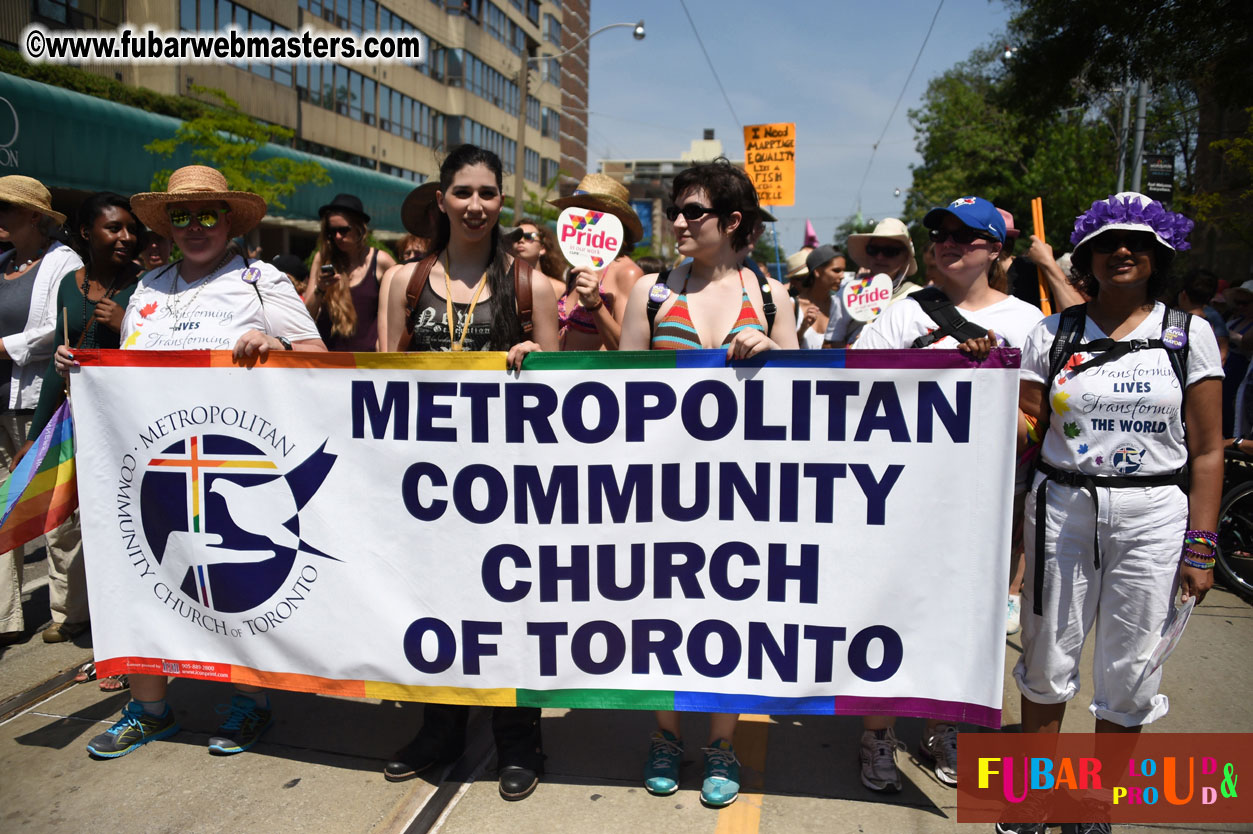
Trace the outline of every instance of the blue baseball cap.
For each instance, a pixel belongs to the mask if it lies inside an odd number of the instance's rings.
[[[980,197],[967,196],[956,199],[946,207],[937,207],[929,210],[922,222],[927,229],[934,229],[939,227],[945,215],[951,215],[968,227],[982,233],[991,235],[1002,244],[1006,241],[1006,227],[1004,219],[992,203]]]

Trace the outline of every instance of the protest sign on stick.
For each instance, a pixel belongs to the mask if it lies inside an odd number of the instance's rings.
[[[794,122],[744,126],[745,156],[745,168],[757,191],[760,204],[764,206],[793,206],[795,201],[795,168],[796,134]]]

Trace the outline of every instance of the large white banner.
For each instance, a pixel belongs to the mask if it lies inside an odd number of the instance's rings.
[[[487,704],[757,712],[921,715],[1000,726],[1018,352],[1001,350],[977,367],[955,351],[796,351],[726,368],[721,350],[670,354],[534,354],[521,374],[506,374],[502,355],[287,354],[248,370],[215,353],[85,352],[72,384],[82,518],[97,663],[101,673],[160,673],[370,697]]]

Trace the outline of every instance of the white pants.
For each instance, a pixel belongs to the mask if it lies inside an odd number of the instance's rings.
[[[48,558],[49,598],[52,621],[58,623],[69,622],[73,623],[86,622],[89,617],[78,510],[76,510],[64,523],[46,534],[46,549]],[[16,632],[25,630],[21,599],[24,546],[0,555],[0,632]],[[0,462],[4,467],[5,479],[15,454],[24,442],[31,423],[31,414],[11,413],[0,414]]]
[[[1169,699],[1158,692],[1162,670],[1146,676],[1147,663],[1172,610],[1188,507],[1187,497],[1177,486],[1099,488],[1100,518],[1095,517],[1092,498],[1086,491],[1050,482],[1047,488],[1045,526],[1046,557],[1042,616],[1034,614],[1036,545],[1036,504],[1034,488],[1028,495],[1025,514],[1026,581],[1022,615],[1023,654],[1012,673],[1024,697],[1038,704],[1068,702],[1080,690],[1079,664],[1086,636],[1095,628],[1093,700],[1089,708],[1096,717],[1124,727],[1146,725],[1167,714]],[[1101,548],[1100,569],[1094,568],[1093,525]]]

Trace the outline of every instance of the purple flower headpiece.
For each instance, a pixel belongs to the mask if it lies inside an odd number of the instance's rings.
[[[1070,240],[1074,246],[1080,245],[1107,228],[1130,229],[1140,229],[1152,232],[1162,244],[1174,250],[1181,251],[1191,248],[1186,238],[1194,226],[1193,222],[1182,214],[1168,211],[1161,203],[1136,192],[1123,192],[1101,201],[1094,202],[1089,210],[1077,218]]]

